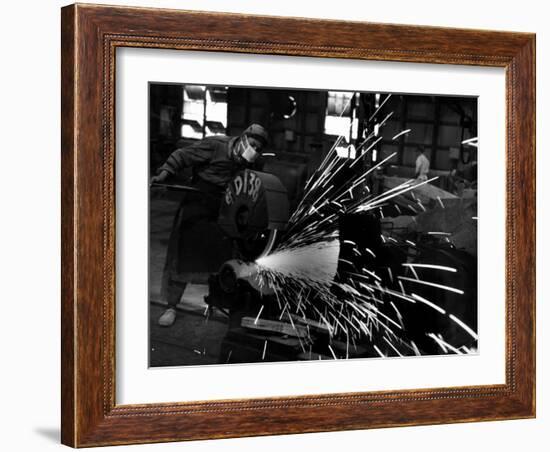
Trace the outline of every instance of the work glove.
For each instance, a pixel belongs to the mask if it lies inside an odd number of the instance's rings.
[[[152,177],[150,182],[151,184],[156,183],[161,183],[165,181],[168,178],[169,174],[167,171],[163,170],[156,175]]]

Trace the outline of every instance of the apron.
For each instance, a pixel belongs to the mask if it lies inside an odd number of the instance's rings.
[[[169,287],[172,283],[207,283],[210,274],[218,271],[221,265],[232,257],[233,246],[231,240],[225,236],[217,223],[219,210],[224,190],[216,185],[197,177],[197,181],[194,185],[200,192],[189,191],[184,194],[174,219],[169,241],[166,261],[163,273],[161,293],[166,300]]]

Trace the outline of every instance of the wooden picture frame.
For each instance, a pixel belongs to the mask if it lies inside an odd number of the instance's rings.
[[[535,34],[442,28],[135,8],[82,5],[77,4],[62,8],[62,373],[62,443],[75,447],[188,440],[492,420],[535,417]],[[498,385],[251,399],[135,405],[115,404],[115,123],[115,52],[118,47],[140,47],[245,53],[502,67],[506,73],[506,383]]]

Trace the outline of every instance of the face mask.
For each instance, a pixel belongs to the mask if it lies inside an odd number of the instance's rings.
[[[252,163],[258,158],[259,154],[249,143],[248,139],[245,134],[241,139],[239,146],[239,156],[247,162]]]

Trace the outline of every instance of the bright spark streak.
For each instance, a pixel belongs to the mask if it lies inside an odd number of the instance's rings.
[[[408,267],[412,269],[415,267],[422,268],[427,268],[434,269],[451,272],[457,272],[457,269],[452,267],[436,265],[434,264],[409,263],[408,263],[404,263],[401,265]]]
[[[418,348],[414,342],[415,341],[410,341],[412,347],[414,351],[416,356],[421,356],[421,354]]]
[[[341,262],[347,263],[348,264],[352,266],[354,266],[354,265],[351,261],[341,258],[339,259],[337,259]]]
[[[465,291],[451,287],[430,282],[422,280],[417,280],[410,278],[399,276],[398,278],[402,280],[426,285],[434,287],[453,292],[463,295]]]
[[[376,345],[373,345],[373,346],[376,351],[380,356],[380,357],[384,358],[386,357]]]
[[[385,335],[383,339],[388,343],[388,344],[396,353],[397,355],[401,357],[403,356],[394,345],[390,342],[386,336]]]
[[[408,134],[411,130],[412,129],[407,129],[405,130],[404,130],[395,135],[392,139],[392,141],[396,140],[398,138],[403,135]]]
[[[402,190],[398,192],[389,194],[391,190],[384,193],[382,198],[375,201],[370,201],[361,206],[359,206],[358,211],[370,210],[375,207],[379,204],[406,192],[413,190],[421,186],[438,179],[438,176],[427,180],[411,186],[408,186]],[[409,205],[413,211],[417,212],[413,207]],[[397,153],[393,153],[390,157],[392,157]]]
[[[374,257],[372,258],[376,258],[376,256],[374,252],[368,248],[365,248],[366,251]]]
[[[375,289],[381,292],[389,294],[401,299],[414,303],[417,302],[411,297],[407,296],[402,286],[402,294],[401,294],[390,289],[373,286],[373,289]]]
[[[388,95],[380,105],[371,116],[368,121],[369,122],[373,119],[382,108],[385,104],[391,97],[393,95],[389,94]]]
[[[362,178],[381,166],[386,162],[394,157],[397,153],[396,151],[389,156],[377,164],[372,167],[366,172],[361,176]]]
[[[353,184],[350,188],[346,186],[344,192],[335,198],[335,200],[340,200],[344,196],[345,196],[348,190],[352,190],[359,185],[363,183],[366,179],[368,175],[377,169],[381,166],[387,161],[394,157],[398,153],[395,152],[377,164],[373,166],[359,177],[356,179],[352,180]]]
[[[405,295],[405,290],[403,284],[401,280],[398,280],[398,282],[399,284],[403,295]]]
[[[313,206],[321,199],[325,197],[328,192],[334,188],[334,185],[331,185],[310,205]]]
[[[424,298],[414,293],[411,293],[412,297],[434,309],[442,314],[446,314],[446,311],[435,304]]]
[[[368,274],[374,278],[375,279],[381,282],[383,280],[375,273],[365,268],[362,268],[362,271]]]
[[[428,334],[427,335],[427,336],[433,339],[442,349],[445,353],[448,353],[448,349],[452,351],[457,354],[463,354],[460,350],[452,346],[445,341],[441,338],[432,333]]]
[[[306,184],[305,189],[307,189],[311,182],[315,180],[315,176],[319,173],[320,170],[324,169],[325,165],[330,159],[330,158],[344,137],[344,135],[340,135],[335,141],[335,142],[323,160],[317,171],[316,170],[309,179]],[[353,96],[348,99],[345,107],[340,114],[339,117],[341,117],[350,104]],[[353,120],[348,130],[348,134],[353,126]]]
[[[393,302],[394,301],[390,301],[390,304],[396,313],[398,319],[400,323],[402,328],[404,327],[402,315]]]
[[[287,277],[303,281],[311,282],[326,286],[331,284],[335,276],[338,264],[338,257],[340,250],[339,240],[333,240],[313,244],[291,249],[286,249],[278,250],[269,255],[257,259],[256,263],[259,268],[260,278],[262,278],[262,269]]]
[[[314,181],[316,181],[316,183],[319,183],[319,179],[316,180],[316,176],[318,175],[321,170],[323,170],[327,162],[330,161],[330,158],[335,151],[337,147],[342,140],[344,136],[339,136],[335,141],[331,148],[325,157],[317,170],[310,177],[306,183],[305,188],[305,190],[307,190],[310,184]]]
[[[449,349],[450,350],[454,352],[458,355],[462,355],[462,353],[459,349],[444,341],[444,340],[432,333],[431,333],[427,335],[427,336],[432,339],[440,346],[444,353],[449,353]]]
[[[446,346],[446,342],[444,341],[443,340],[441,335],[436,335],[432,333],[426,335],[431,338],[435,341],[436,341],[438,345],[439,345],[443,352],[447,354],[448,353],[450,349]]]
[[[284,305],[280,315],[279,318],[279,320],[282,320],[282,318],[284,315],[286,311],[288,304],[289,303],[285,303],[285,305]]]
[[[258,324],[257,323],[264,308],[264,305],[262,305],[255,319],[254,324]]]
[[[454,315],[450,314],[449,317],[460,326],[476,340],[478,340],[478,336],[475,331],[474,331],[460,320],[456,317]]]
[[[329,343],[328,347],[334,359],[336,360],[338,359],[333,349]]]
[[[377,313],[377,315],[382,317],[392,324],[396,327],[400,329],[402,329],[401,325],[400,325],[387,316],[380,312],[378,309],[374,308],[373,308]],[[379,323],[379,326],[385,327],[386,326],[381,323]],[[391,331],[390,329],[389,331]]]
[[[462,141],[461,144],[465,144],[474,147],[478,148],[478,137],[474,137],[474,138],[467,139]]]
[[[267,340],[265,340],[262,354],[262,360],[265,360],[265,357],[267,345]]]
[[[287,314],[290,322],[293,329],[294,330],[296,330],[296,328],[293,320],[291,315],[287,310]]]
[[[367,149],[363,151],[361,155],[356,159],[354,161],[350,166],[350,168],[351,168],[358,163],[361,159],[365,157],[372,148],[381,141],[383,137],[380,137],[374,141]]]
[[[393,114],[394,113],[393,111],[391,112],[378,124],[379,128],[382,127]]]

